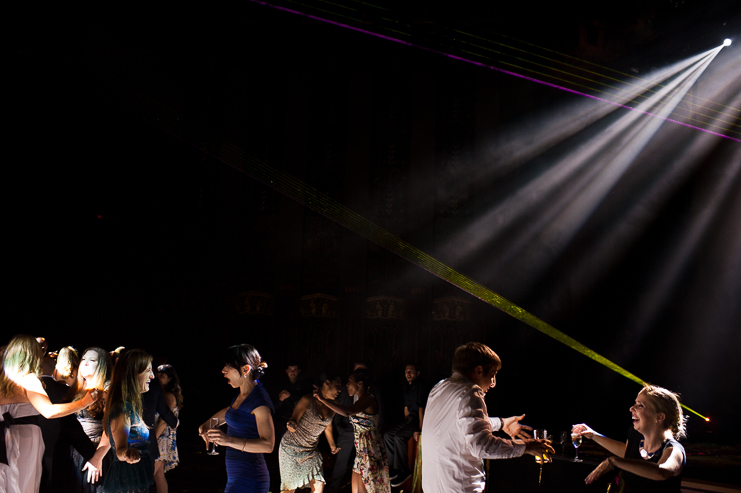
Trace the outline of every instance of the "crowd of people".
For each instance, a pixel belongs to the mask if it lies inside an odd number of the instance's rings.
[[[403,420],[381,428],[379,395],[370,370],[358,362],[344,384],[338,374],[324,373],[308,386],[298,364],[288,364],[286,382],[272,397],[261,381],[268,366],[255,347],[247,344],[232,345],[224,352],[222,374],[236,393],[230,404],[214,413],[197,429],[207,448],[224,447],[227,476],[226,493],[310,490],[314,492],[338,491],[348,470],[352,493],[386,492],[409,481],[413,468],[421,481],[414,490],[428,493],[457,491],[480,492],[485,489],[484,459],[505,459],[529,454],[547,463],[555,452],[549,441],[530,437],[532,428],[521,423],[525,415],[503,418],[489,417],[484,397],[495,386],[501,360],[493,350],[482,343],[468,343],[455,349],[451,376],[437,383],[429,393],[419,382],[419,366],[409,363],[404,369]],[[0,402],[5,447],[0,452],[0,490],[15,493],[50,491],[97,493],[167,491],[165,473],[179,464],[175,433],[183,400],[176,371],[169,365],[158,366],[156,382],[151,356],[139,348],[109,353],[100,348],[87,348],[80,359],[71,347],[59,352],[55,361],[47,355],[43,342],[29,336],[16,336],[3,348]],[[571,434],[593,440],[611,454],[584,480],[589,484],[612,469],[620,469],[626,492],[679,492],[687,455],[679,441],[685,436],[684,417],[678,395],[661,387],[646,385],[630,409],[634,425],[626,443],[609,439],[584,424],[574,425]],[[413,466],[407,453],[410,440],[419,444],[420,456]],[[323,460],[332,455],[336,458],[331,477],[325,478]],[[279,477],[271,477],[267,461],[277,457]],[[47,430],[54,420],[61,424],[55,434]],[[326,454],[319,449],[321,435],[326,438]],[[509,438],[494,434],[502,430]],[[51,439],[51,461],[48,454]]]
[[[178,376],[169,364],[157,368],[157,382],[151,383],[155,376],[151,356],[141,349],[107,351],[98,347],[91,347],[80,352],[69,346],[48,355],[45,338],[17,335],[1,348],[2,368],[0,375],[0,427],[4,440],[0,441],[0,491],[10,493],[132,493],[153,491],[165,493],[169,490],[163,474],[179,463],[176,440],[177,414],[183,402]]]

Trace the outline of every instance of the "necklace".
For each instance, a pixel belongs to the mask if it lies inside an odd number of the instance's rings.
[[[643,438],[640,442],[639,449],[640,456],[644,459],[648,460],[652,458],[661,450],[661,446],[660,448],[653,452],[648,452],[644,447],[644,440]]]

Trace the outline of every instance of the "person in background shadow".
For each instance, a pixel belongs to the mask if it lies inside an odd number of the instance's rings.
[[[44,441],[45,449],[42,461],[42,473],[41,486],[39,491],[43,493],[50,491],[52,483],[52,472],[54,448],[60,433],[62,420],[60,419],[47,419],[42,416],[38,419]],[[43,384],[50,401],[53,405],[60,403],[68,392],[69,388],[66,384],[58,382],[52,377],[56,363],[54,359],[48,356],[43,356],[41,364],[41,371],[42,375],[39,378]],[[42,351],[45,351],[42,345]]]
[[[414,437],[416,443],[423,422],[424,410],[426,403],[427,393],[422,387],[421,383],[418,379],[420,372],[414,362],[405,366],[404,374],[407,383],[404,387],[403,399],[404,421],[385,433],[384,439],[390,471],[391,487],[399,487],[413,474],[408,465],[408,440]]]

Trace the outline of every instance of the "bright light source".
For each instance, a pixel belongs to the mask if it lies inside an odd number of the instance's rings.
[[[732,42],[731,39],[727,38],[726,38],[723,43],[723,46],[728,47],[726,46],[730,46]]]

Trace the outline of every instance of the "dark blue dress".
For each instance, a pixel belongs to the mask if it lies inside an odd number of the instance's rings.
[[[149,453],[149,430],[145,423],[136,416],[131,405],[127,403],[125,408],[130,424],[127,447],[138,449],[142,460],[134,464],[129,464],[118,459],[114,440],[111,438],[111,443],[114,459],[104,478],[103,491],[107,493],[148,493],[150,485],[154,484],[153,469]],[[108,436],[112,438],[110,423],[120,415],[122,408],[112,409],[107,427]]]
[[[269,489],[269,474],[263,454],[244,452],[227,446],[225,456],[228,481],[224,493],[267,493]],[[225,418],[228,427],[227,436],[234,437],[252,439],[260,438],[257,427],[255,416],[251,414],[254,409],[266,405],[274,414],[274,407],[262,384],[258,380],[257,384],[238,409],[228,408]]]

